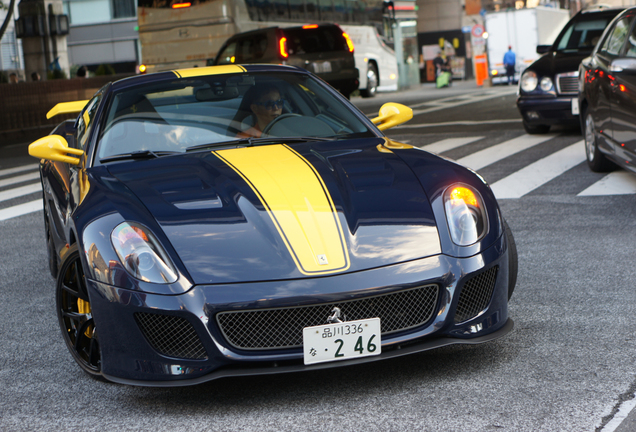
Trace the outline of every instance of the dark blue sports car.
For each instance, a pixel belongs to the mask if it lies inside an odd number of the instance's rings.
[[[348,365],[398,356],[452,344],[475,344],[499,338],[513,329],[507,306],[516,282],[517,256],[514,240],[488,185],[477,174],[453,162],[387,138],[381,131],[409,120],[413,112],[402,104],[385,104],[376,119],[369,120],[345,98],[309,72],[293,67],[265,65],[229,65],[173,71],[134,77],[107,84],[90,100],[58,104],[48,114],[79,112],[78,119],[61,123],[50,135],[30,144],[29,153],[40,159],[50,271],[56,279],[56,306],[63,338],[74,359],[88,375],[121,383],[151,386],[190,385],[226,376],[289,372]]]

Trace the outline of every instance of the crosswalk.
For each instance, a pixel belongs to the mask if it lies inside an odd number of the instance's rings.
[[[540,154],[533,160],[529,160],[525,166],[515,168],[513,172],[506,173],[491,183],[491,188],[499,200],[514,199],[521,199],[580,165],[585,163],[585,153],[583,141],[579,138],[567,137],[564,145],[540,147],[552,140],[564,139],[555,134],[545,135],[529,135],[525,134],[490,145],[488,141],[497,141],[491,137],[484,135],[447,138],[422,145],[421,149],[447,157],[454,152],[462,154],[455,161],[480,173],[507,161],[523,152],[530,151],[533,155]],[[6,169],[0,169],[0,222],[42,210],[42,200],[37,163]],[[584,184],[574,195],[581,197],[627,195],[636,194],[636,175],[618,169],[596,180],[599,176],[594,174],[592,183]]]

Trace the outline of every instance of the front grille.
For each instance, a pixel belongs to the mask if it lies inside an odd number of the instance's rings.
[[[559,94],[578,94],[578,73],[575,75],[557,75],[557,90]]]
[[[494,289],[499,266],[496,266],[478,275],[473,277],[466,282],[463,287],[459,298],[454,320],[456,324],[473,318],[486,309],[490,302]]]
[[[186,319],[176,316],[140,312],[135,314],[136,321],[151,346],[159,353],[166,356],[187,359],[194,359],[198,360],[207,359],[207,354],[194,328]]]
[[[300,347],[303,342],[303,328],[325,324],[334,307],[338,307],[344,316],[344,320],[348,321],[380,317],[382,335],[405,330],[423,325],[433,317],[437,303],[439,289],[437,285],[427,285],[421,287],[375,296],[340,302],[285,308],[221,312],[216,315],[218,325],[227,341],[236,348],[250,350],[278,349]]]

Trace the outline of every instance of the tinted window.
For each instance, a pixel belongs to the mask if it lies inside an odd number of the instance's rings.
[[[629,37],[628,36],[627,49],[625,55],[625,56],[630,57],[636,57],[636,26],[632,31]]]
[[[234,141],[255,126],[259,111],[266,109],[270,111],[280,110],[279,118],[271,129],[262,128],[262,136],[286,137],[301,136],[346,139],[375,136],[350,108],[331,93],[321,81],[311,76],[279,72],[275,73],[248,73],[192,77],[161,83],[153,83],[117,92],[113,96],[98,143],[96,159],[143,150],[181,152],[192,146]],[[276,104],[268,107],[255,98],[259,91],[273,87],[276,92]]]
[[[602,51],[606,52],[613,55],[618,55],[627,37],[631,23],[632,17],[625,17],[616,22],[616,23],[604,45]]]
[[[566,28],[555,42],[557,51],[591,51],[595,46],[612,17],[601,18],[592,16],[587,16],[583,15],[579,20],[569,22]]]
[[[84,109],[80,114],[78,118],[77,131],[77,138],[76,143],[79,144],[79,148],[84,149],[86,143],[94,124],[95,116],[98,107],[102,97],[102,94],[98,94],[89,101]]]
[[[348,50],[345,39],[342,34],[342,31],[337,27],[331,26],[329,27],[320,27],[312,29],[297,28],[292,30],[288,29],[284,29],[287,40],[287,46],[290,53],[297,54],[340,51]]]
[[[256,34],[248,37],[230,42],[219,57],[218,64],[247,63],[252,63],[257,62],[263,58],[266,52],[268,44],[268,39],[267,34]]]

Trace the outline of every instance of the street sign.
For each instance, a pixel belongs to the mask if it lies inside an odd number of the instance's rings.
[[[481,38],[485,30],[483,25],[479,24],[476,24],[472,26],[471,32],[474,38]]]

